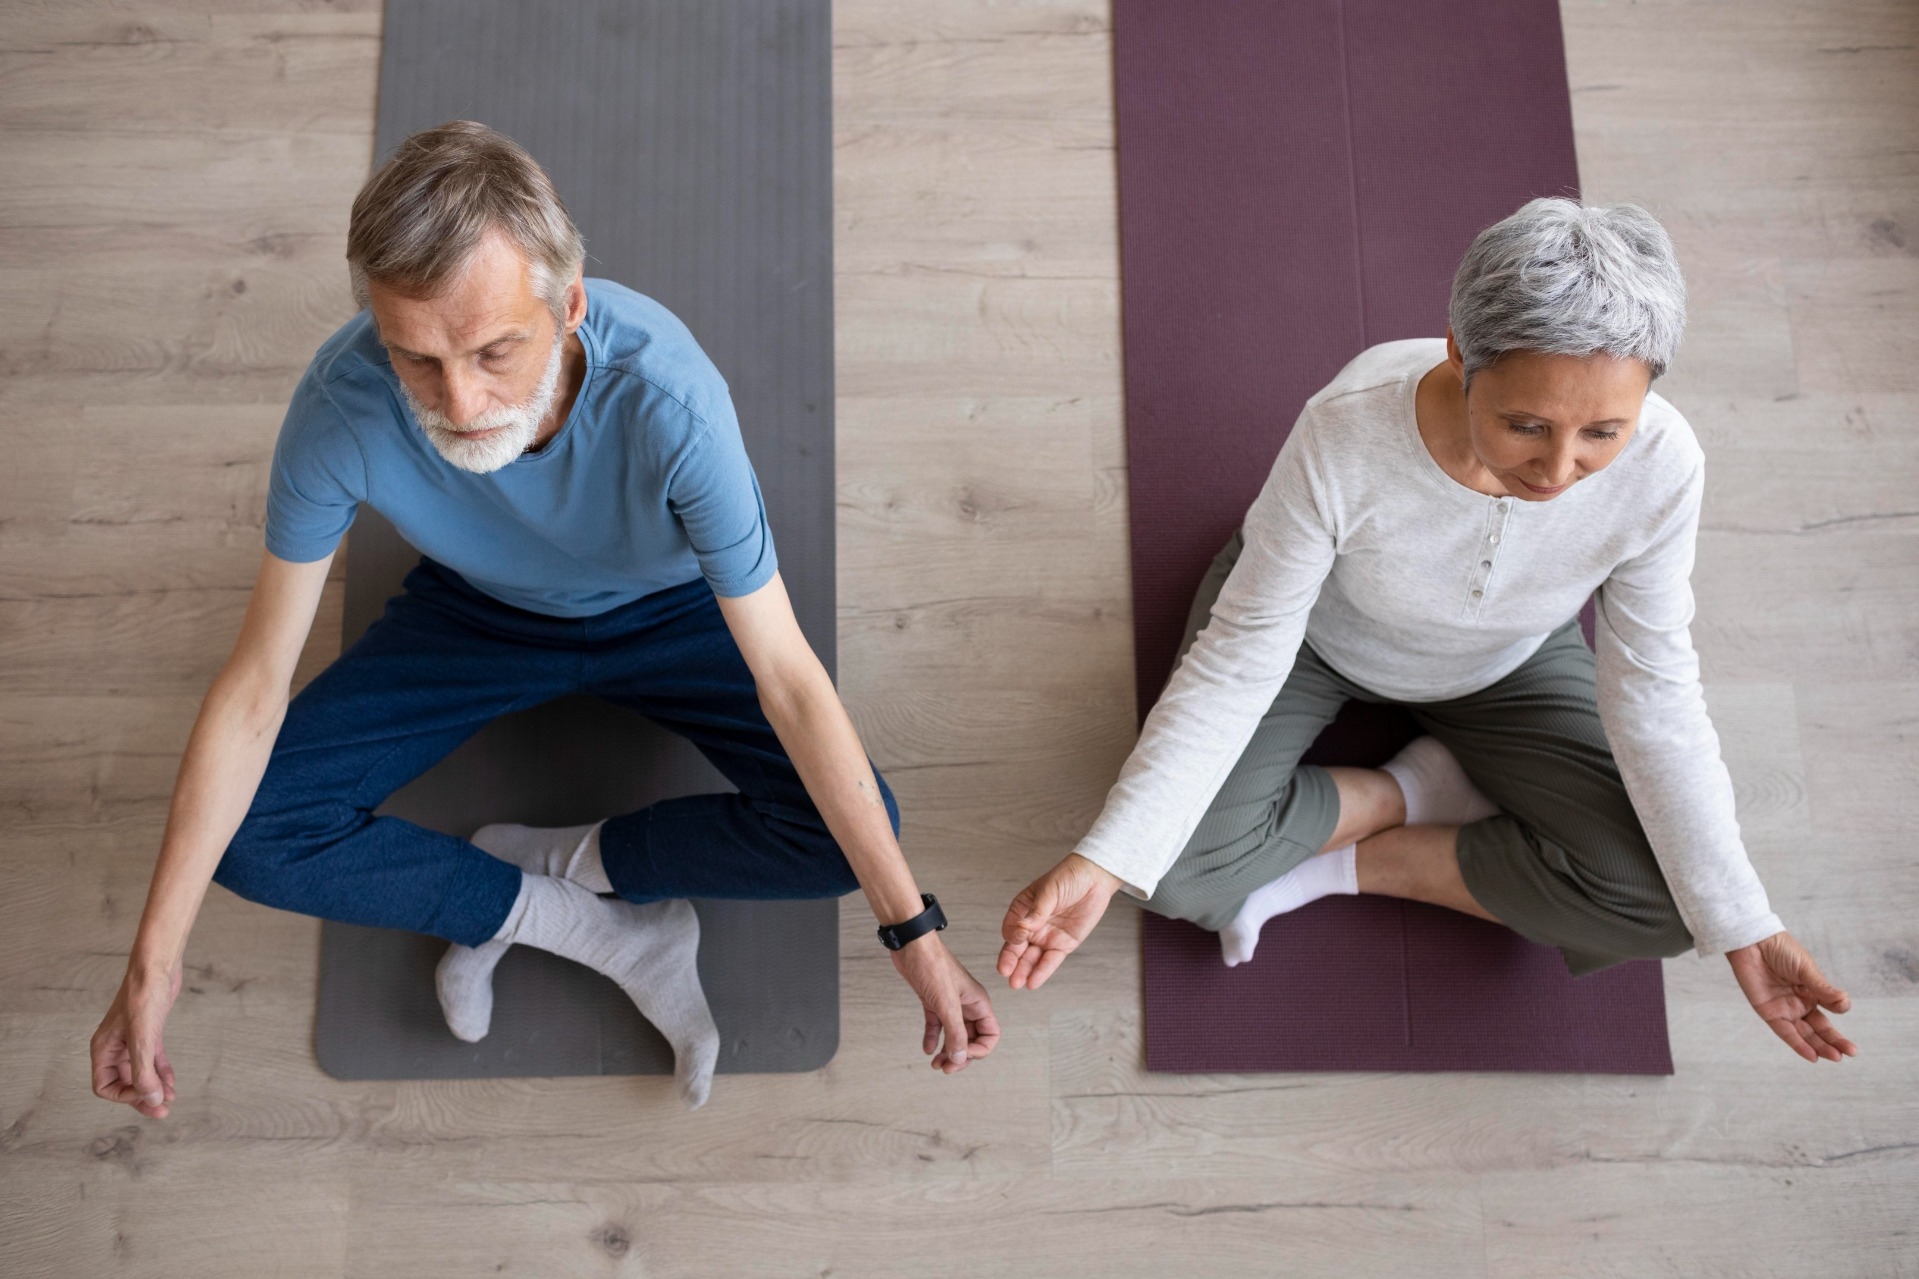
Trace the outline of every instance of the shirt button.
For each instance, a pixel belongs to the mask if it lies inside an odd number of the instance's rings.
[[[1500,539],[1499,534],[1495,532],[1489,535],[1488,542],[1496,545]]]
[[[1493,566],[1490,560],[1482,560],[1479,566],[1483,569],[1489,569]]]
[[[1483,591],[1479,589],[1474,589],[1471,593],[1473,599],[1479,599],[1483,597]]]

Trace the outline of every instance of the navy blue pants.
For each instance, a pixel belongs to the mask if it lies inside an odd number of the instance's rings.
[[[842,896],[859,886],[759,705],[755,684],[706,583],[699,579],[587,619],[554,618],[499,603],[432,561],[423,561],[366,635],[293,699],[252,806],[216,872],[214,880],[249,900],[326,919],[419,932],[474,946],[496,935],[519,892],[521,872],[461,839],[372,811],[494,718],[574,693],[595,694],[634,710],[695,744],[740,793],[677,798],[608,820],[600,836],[607,876],[619,896],[638,902],[675,898],[791,899]],[[896,831],[898,809],[882,778],[880,788]]]

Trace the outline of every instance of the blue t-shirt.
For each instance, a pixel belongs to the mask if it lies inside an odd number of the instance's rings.
[[[552,616],[587,617],[703,575],[718,596],[748,595],[771,579],[778,563],[757,479],[747,458],[726,383],[683,324],[660,304],[609,280],[586,280],[588,312],[578,332],[585,350],[586,375],[565,425],[545,447],[485,476],[455,468],[437,453],[406,405],[370,313],[359,313],[322,346],[294,393],[274,454],[266,522],[266,549],[286,561],[311,562],[332,553],[363,501],[382,512],[414,547],[504,603]]]

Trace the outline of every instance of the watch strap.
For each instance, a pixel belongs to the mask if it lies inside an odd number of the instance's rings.
[[[948,922],[935,896],[922,893],[921,898],[925,908],[919,915],[897,924],[880,926],[877,931],[880,940],[887,949],[896,951],[925,934],[945,929]]]

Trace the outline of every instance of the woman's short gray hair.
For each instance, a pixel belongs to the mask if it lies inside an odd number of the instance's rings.
[[[415,296],[431,296],[462,269],[489,230],[500,230],[522,250],[528,262],[534,290],[560,319],[564,317],[566,292],[584,260],[583,241],[546,173],[529,154],[507,137],[477,122],[460,120],[418,132],[405,139],[360,191],[353,205],[346,254],[354,296],[363,309],[370,306],[367,284],[372,280]]]
[[[1478,234],[1454,277],[1449,312],[1454,338],[1463,358],[1465,382],[1514,349],[1583,356],[1599,353],[1644,361],[1655,379],[1664,373],[1676,354],[1685,322],[1685,285],[1668,233],[1650,213],[1636,205],[1588,206],[1561,197],[1532,200],[1512,215]]]

